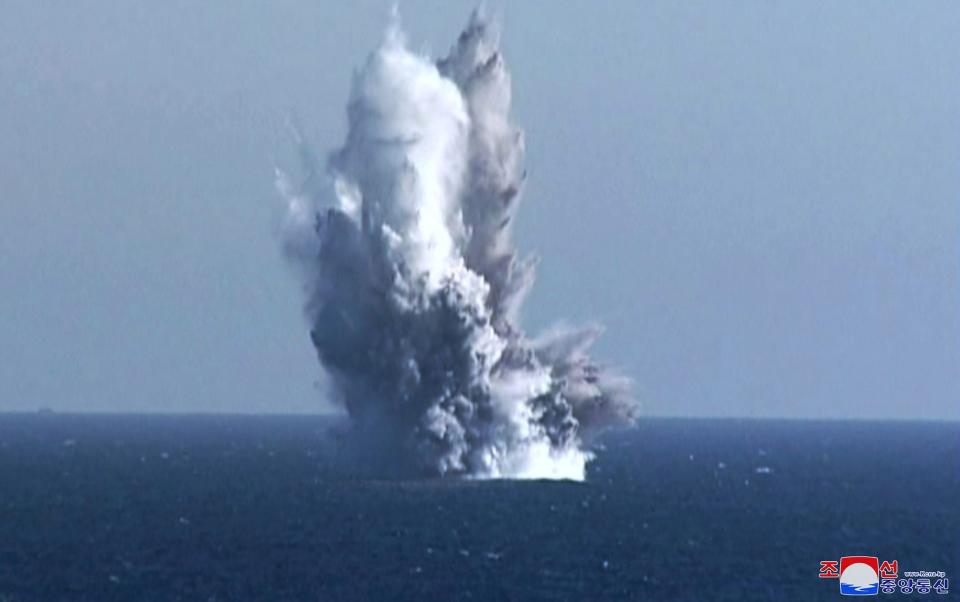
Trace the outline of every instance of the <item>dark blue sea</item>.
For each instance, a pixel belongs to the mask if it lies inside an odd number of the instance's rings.
[[[852,554],[899,560],[900,570],[941,570],[960,580],[960,423],[646,419],[633,431],[611,435],[589,471],[588,482],[412,480],[367,476],[327,433],[336,420],[316,417],[0,414],[0,602],[86,601],[375,601],[840,600],[838,580],[817,578],[821,561]],[[946,599],[951,596],[913,594],[914,598]]]

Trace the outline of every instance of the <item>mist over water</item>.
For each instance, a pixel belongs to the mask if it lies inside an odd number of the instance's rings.
[[[397,18],[393,18],[380,45],[354,75],[348,108],[347,140],[323,162],[300,136],[302,178],[277,170],[277,187],[288,203],[283,246],[303,280],[311,339],[339,402],[351,416],[350,442],[402,469],[428,474],[482,477],[583,479],[596,435],[608,428],[632,424],[639,410],[626,378],[594,364],[586,353],[599,333],[598,328],[559,329],[529,339],[517,325],[517,313],[534,280],[536,258],[519,256],[511,240],[511,228],[525,179],[523,133],[510,121],[511,79],[500,51],[498,27],[476,12],[447,56],[438,60],[409,51]]]

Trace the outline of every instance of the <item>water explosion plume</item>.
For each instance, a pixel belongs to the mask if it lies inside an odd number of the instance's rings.
[[[348,110],[347,141],[321,166],[306,144],[300,143],[305,178],[299,184],[278,170],[277,186],[289,203],[284,235],[286,251],[304,276],[311,339],[336,393],[352,419],[352,438],[383,449],[406,466],[431,473],[486,477],[583,479],[594,437],[605,428],[632,423],[637,410],[626,380],[591,363],[585,353],[598,334],[597,329],[559,330],[536,340],[528,339],[516,324],[518,310],[533,282],[535,259],[519,257],[511,242],[511,226],[525,175],[523,134],[510,123],[511,80],[498,48],[498,29],[476,12],[448,56],[436,62],[408,50],[398,24],[391,24],[381,45],[354,76]]]

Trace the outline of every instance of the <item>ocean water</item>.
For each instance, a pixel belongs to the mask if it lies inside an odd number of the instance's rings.
[[[766,421],[647,419],[634,431],[609,436],[585,483],[532,481],[399,480],[363,475],[326,432],[335,421],[321,417],[125,416],[0,415],[0,601],[262,601],[781,600],[840,600],[838,580],[818,579],[819,561],[849,555],[873,555],[923,570],[942,570],[954,578],[960,568],[960,425],[951,423]]]

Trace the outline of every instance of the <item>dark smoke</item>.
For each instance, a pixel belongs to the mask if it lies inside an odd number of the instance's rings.
[[[330,156],[325,169],[302,143],[305,178],[298,186],[280,171],[277,185],[289,203],[285,236],[286,250],[303,274],[308,296],[306,310],[316,351],[355,427],[351,437],[366,445],[384,448],[402,463],[434,473],[484,477],[583,478],[591,441],[605,428],[631,424],[638,410],[627,380],[601,369],[587,358],[587,350],[598,334],[595,329],[558,332],[530,341],[516,325],[517,312],[534,281],[535,260],[519,257],[511,242],[511,229],[525,177],[523,133],[510,122],[511,80],[498,47],[498,30],[476,12],[447,57],[435,62],[408,50],[398,24],[390,26],[383,42],[354,77],[348,109],[349,132],[345,144]]]

